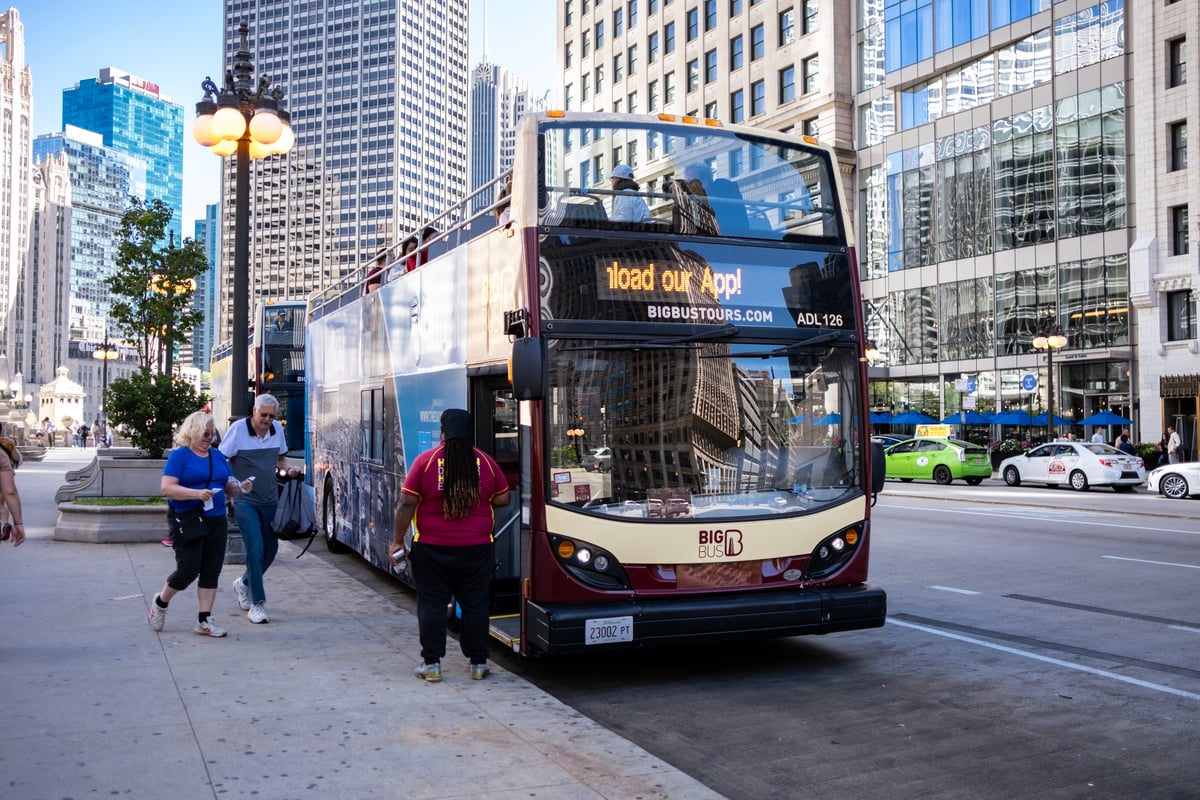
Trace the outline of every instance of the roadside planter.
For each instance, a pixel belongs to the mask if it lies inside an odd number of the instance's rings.
[[[66,473],[67,483],[58,489],[55,496],[59,513],[53,539],[60,541],[103,543],[159,542],[167,536],[166,504],[159,494],[165,458],[146,458],[144,452],[131,448],[112,448],[101,451],[88,467]]]

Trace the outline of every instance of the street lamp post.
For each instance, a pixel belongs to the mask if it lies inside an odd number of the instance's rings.
[[[278,85],[272,89],[269,77],[261,76],[255,86],[251,58],[248,46],[248,25],[244,22],[239,26],[240,46],[234,57],[233,69],[226,72],[223,86],[219,89],[209,76],[202,83],[204,98],[197,103],[193,133],[195,140],[221,156],[236,155],[234,258],[232,337],[230,414],[234,418],[247,416],[250,410],[246,389],[249,330],[249,229],[250,159],[286,154],[294,143],[289,114],[279,107],[284,93]]]
[[[1054,411],[1054,373],[1053,360],[1054,352],[1063,348],[1067,343],[1067,338],[1060,333],[1056,324],[1051,323],[1042,327],[1032,341],[1032,346],[1037,350],[1047,352],[1047,388],[1048,392],[1047,403],[1047,441],[1053,441]]]
[[[582,439],[586,432],[581,428],[571,428],[566,431],[567,435],[575,440],[575,446],[577,454],[577,459],[582,460]]]
[[[107,442],[107,406],[106,397],[108,385],[108,362],[119,357],[117,346],[111,344],[106,334],[104,342],[96,347],[92,352],[92,358],[102,361],[102,389],[99,420],[101,424],[100,441]]]

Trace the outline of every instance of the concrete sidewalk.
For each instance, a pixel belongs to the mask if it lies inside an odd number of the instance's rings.
[[[158,544],[96,545],[52,541],[54,494],[66,471],[84,465],[95,452],[60,447],[17,473],[30,540],[17,550],[5,542],[0,552],[0,796],[8,800],[110,796],[171,800],[224,797],[296,798],[718,798],[711,790],[496,665],[489,680],[474,682],[452,639],[441,684],[428,684],[411,676],[419,654],[415,617],[316,557],[293,558],[300,548],[284,542],[267,578],[271,623],[252,626],[237,607],[230,589],[237,567],[224,571],[213,620],[230,634],[214,640],[191,632],[197,615],[194,586],[173,601],[161,634],[147,627],[147,605],[173,567],[172,551]]]

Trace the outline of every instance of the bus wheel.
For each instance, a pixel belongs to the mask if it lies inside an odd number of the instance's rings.
[[[322,527],[324,532],[327,548],[331,553],[342,554],[350,552],[350,548],[336,538],[336,515],[333,488],[331,484],[327,483],[324,493],[322,510]]]

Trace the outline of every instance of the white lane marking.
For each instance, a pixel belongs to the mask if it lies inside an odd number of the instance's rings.
[[[1065,668],[1082,672],[1152,690],[1200,702],[1200,694],[1186,691],[1129,677],[1107,671],[1036,654],[923,625],[901,621],[888,617],[887,624],[909,628],[979,646]]]
[[[931,509],[927,507],[913,507],[888,504],[888,508],[928,513],[932,510],[942,513],[946,513],[1007,518],[1018,516],[1023,519],[1050,522],[1064,522],[1095,527],[1108,527],[1125,529],[1135,527],[1139,530],[1185,534],[1190,535],[1200,535],[1200,531],[1191,531],[1167,528],[1160,528],[1141,525],[1096,522],[1089,519],[1078,519],[1079,514],[1099,514],[1104,512],[1073,511],[1064,512],[1062,517],[1047,517],[1010,511],[1002,513],[963,510],[946,508]]]
[[[1189,633],[1193,633],[1200,634],[1200,628],[1195,628],[1186,626],[1174,625],[1168,625],[1169,628]]]
[[[1113,556],[1102,556],[1102,558],[1116,560],[1147,564],[1169,566],[1179,567],[1183,568],[1200,569],[1200,565],[1194,564],[1179,563],[1173,562],[1165,562],[1132,558]]]
[[[937,585],[932,585],[926,588],[943,591],[968,595],[977,595],[981,592]]]

